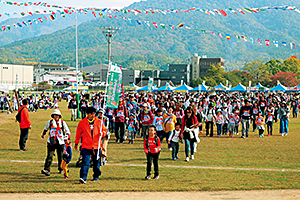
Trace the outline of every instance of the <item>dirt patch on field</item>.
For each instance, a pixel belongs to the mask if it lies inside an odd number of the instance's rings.
[[[0,199],[29,200],[35,199],[48,200],[57,199],[88,200],[96,200],[100,199],[104,200],[109,199],[123,199],[145,200],[162,199],[171,200],[169,199],[184,200],[188,199],[191,200],[202,199],[225,200],[238,200],[240,199],[245,200],[268,199],[277,200],[282,199],[289,200],[300,199],[300,190],[269,190],[267,191],[263,190],[261,191],[230,191],[208,192],[126,192],[104,193],[65,193],[45,194],[41,193],[33,194],[0,194]]]

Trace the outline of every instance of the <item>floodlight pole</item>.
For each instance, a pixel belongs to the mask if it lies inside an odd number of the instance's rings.
[[[108,43],[108,68],[105,87],[105,92],[103,96],[103,108],[105,111],[106,107],[107,89],[108,85],[109,74],[111,67],[111,39],[114,35],[114,34],[116,35],[118,30],[120,30],[120,28],[108,27],[100,27],[101,30],[102,28],[102,32],[106,39]],[[100,158],[100,150],[99,152],[101,140],[101,135],[98,142],[97,160],[101,159]],[[101,134],[102,132],[102,127],[103,119],[103,115],[102,115],[100,131]],[[100,71],[101,69],[101,64],[100,66]]]
[[[77,11],[75,11],[75,30],[76,34],[75,32],[76,38],[76,94],[78,94],[78,34],[77,25],[78,27],[77,20]]]

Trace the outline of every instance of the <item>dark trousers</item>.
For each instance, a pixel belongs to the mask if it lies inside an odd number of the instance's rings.
[[[273,132],[273,122],[269,121],[267,123],[267,128],[268,134],[272,134]]]
[[[165,132],[163,131],[157,131],[157,135],[159,138],[162,144],[164,138],[166,138],[167,141],[168,139]]]
[[[82,109],[80,110],[82,119],[86,118],[86,109]]]
[[[20,150],[21,150],[25,149],[26,145],[26,142],[28,138],[29,128],[24,128],[26,129],[20,129],[20,133],[21,131],[20,136],[19,144]]]
[[[56,145],[50,145],[48,142],[47,144],[47,156],[45,162],[44,169],[50,171],[50,168],[53,160],[53,156],[56,150],[57,157],[58,161],[58,169],[59,171],[63,170],[61,168],[62,157],[63,158],[64,145],[54,144]]]
[[[155,176],[158,176],[159,174],[159,169],[158,165],[159,153],[150,153],[146,154],[147,156],[147,176],[150,176],[151,174],[151,167],[153,161]]]
[[[252,119],[253,123],[253,133],[255,131],[257,126],[255,122],[255,121],[257,117],[256,115],[253,115],[253,121]]]
[[[81,178],[86,181],[88,174],[88,173],[90,166],[90,161],[92,156],[93,164],[93,173],[94,171],[93,178],[99,178],[99,177],[101,174],[100,166],[101,160],[101,156],[97,161],[97,155],[98,151],[97,149],[93,150],[91,149],[87,149],[83,148],[81,152],[82,156],[82,164],[80,172],[80,178]],[[101,149],[98,150],[100,151],[99,154],[101,155]]]
[[[114,120],[109,120],[109,130],[111,133],[115,132],[115,122],[112,121]]]
[[[170,145],[172,148],[172,157],[173,159],[176,158],[177,154],[178,155],[179,148],[179,144],[180,143],[176,142],[171,141],[170,144]]]
[[[207,123],[206,121],[206,136],[210,135],[210,137],[213,137],[213,122],[212,121],[208,121]],[[210,132],[209,134],[209,130],[210,128]]]
[[[121,144],[124,140],[124,130],[125,132],[124,126],[124,122],[116,122],[115,125],[115,135],[117,140],[121,140],[120,141]]]
[[[227,135],[228,129],[228,124],[226,123],[224,123],[222,127],[222,135]]]

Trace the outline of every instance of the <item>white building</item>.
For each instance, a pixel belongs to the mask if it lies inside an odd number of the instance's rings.
[[[43,75],[43,81],[50,83],[51,81],[56,82],[65,82],[72,83],[76,82],[76,71],[51,71],[47,73],[45,74],[47,75]],[[81,85],[83,80],[82,72],[78,72],[78,81]]]
[[[25,65],[5,64],[0,64],[0,85],[3,85],[7,87],[11,90],[16,89],[17,86],[19,89],[31,87],[33,83],[33,66],[31,65]]]
[[[34,65],[33,78],[34,83],[39,83],[43,81],[43,76],[49,74],[50,72],[57,71],[62,72],[72,70],[74,70],[74,68],[60,64],[46,63],[39,63],[41,64],[36,64]]]

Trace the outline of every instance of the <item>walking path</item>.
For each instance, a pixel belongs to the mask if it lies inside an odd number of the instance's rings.
[[[31,200],[35,199],[44,200],[63,199],[82,200],[82,199],[89,200],[111,200],[119,199],[126,200],[151,200],[155,199],[160,200],[187,200],[185,199],[194,200],[202,199],[211,200],[209,199],[216,200],[268,200],[296,200],[300,199],[300,190],[263,190],[259,191],[253,190],[255,191],[230,191],[208,192],[124,192],[102,193],[59,193],[47,194],[43,193],[15,194],[0,194],[0,200],[14,199],[15,200]]]
[[[247,168],[229,167],[219,167],[201,166],[191,166],[173,165],[160,165],[160,167],[173,168],[177,168],[196,169],[205,169],[224,170],[234,170],[253,171],[264,171],[283,172],[300,172],[300,170],[298,169],[277,169],[259,168]],[[23,163],[44,163],[44,161],[40,161],[22,160],[0,160],[0,162],[4,162]],[[145,165],[143,164],[130,164],[112,163],[108,163],[105,165],[112,166],[121,166],[140,167],[145,167]]]

